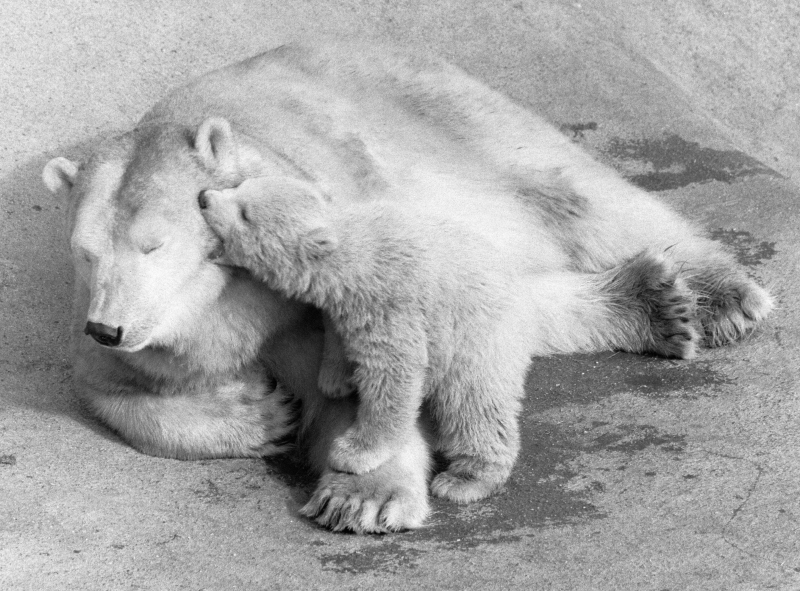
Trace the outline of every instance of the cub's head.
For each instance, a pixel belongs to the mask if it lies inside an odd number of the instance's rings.
[[[221,190],[206,190],[199,195],[199,206],[209,226],[222,241],[224,248],[223,261],[246,268],[258,275],[264,275],[270,271],[280,273],[289,272],[293,266],[324,257],[336,247],[337,241],[330,224],[328,202],[321,192],[307,182],[286,177],[264,176],[245,180],[236,188]]]
[[[210,261],[220,242],[206,224],[197,205],[198,194],[205,189],[235,186],[248,174],[260,174],[257,151],[246,148],[225,119],[211,118],[195,129],[155,122],[100,144],[92,155],[82,164],[58,157],[44,167],[43,180],[52,192],[68,192],[70,245],[76,271],[80,302],[86,308],[85,333],[104,346],[131,353],[149,346],[173,346],[187,327],[202,322],[203,311],[217,299],[230,278],[230,271]]]

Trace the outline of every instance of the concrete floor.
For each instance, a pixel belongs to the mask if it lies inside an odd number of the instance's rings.
[[[800,11],[790,0],[765,2],[664,0],[540,0],[427,2],[344,0],[322,2],[65,0],[59,1],[0,2],[0,233],[0,590],[154,589],[391,589],[726,590],[800,589],[800,403],[797,396],[800,350],[797,211],[800,170],[800,47],[797,41]],[[309,491],[309,480],[290,466],[253,461],[180,462],[141,456],[80,413],[71,390],[68,335],[71,271],[61,226],[65,208],[43,189],[38,174],[54,155],[80,156],[98,137],[126,129],[173,85],[287,39],[322,35],[382,36],[403,45],[430,47],[545,116],[598,156],[711,229],[779,298],[779,308],[763,331],[742,345],[702,353],[698,360],[680,363],[620,354],[539,359],[528,385],[522,458],[503,494],[466,508],[440,503],[426,530],[382,537],[330,534],[296,516]]]

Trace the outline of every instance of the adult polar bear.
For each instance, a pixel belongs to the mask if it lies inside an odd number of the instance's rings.
[[[600,335],[613,311],[586,312],[585,302],[595,299],[593,276],[647,249],[662,251],[682,268],[681,275],[700,303],[694,322],[713,346],[745,336],[771,310],[771,297],[739,271],[728,255],[675,214],[592,159],[546,123],[449,65],[433,59],[332,47],[320,52],[299,46],[284,46],[209,74],[173,92],[146,114],[135,130],[104,142],[82,165],[57,157],[44,168],[43,179],[52,191],[69,189],[71,247],[76,268],[76,385],[88,408],[132,445],[149,454],[180,458],[256,456],[277,452],[291,420],[282,386],[303,401],[302,428],[312,464],[322,473],[320,484],[304,511],[326,527],[359,531],[383,531],[420,526],[427,513],[428,448],[423,424],[388,463],[365,475],[336,473],[323,466],[330,441],[353,422],[355,401],[326,399],[316,391],[323,330],[317,311],[283,299],[248,277],[212,263],[217,242],[201,218],[196,196],[203,190],[235,186],[248,176],[283,175],[313,183],[335,202],[382,198],[453,218],[501,248],[520,271],[541,277],[541,354],[619,346]],[[645,351],[649,345],[628,334],[628,349]]]

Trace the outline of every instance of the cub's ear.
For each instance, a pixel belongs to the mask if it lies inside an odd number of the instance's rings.
[[[332,229],[326,225],[321,225],[313,228],[304,235],[300,246],[303,256],[310,259],[320,259],[326,257],[338,247],[338,239]]]
[[[45,166],[42,173],[43,182],[50,191],[55,194],[62,190],[68,191],[72,189],[78,173],[78,165],[64,157],[58,157],[49,161]]]
[[[237,170],[237,152],[235,139],[230,124],[226,119],[219,117],[212,117],[205,120],[198,128],[195,136],[194,147],[198,152],[204,165],[211,170],[225,174],[235,174]]]

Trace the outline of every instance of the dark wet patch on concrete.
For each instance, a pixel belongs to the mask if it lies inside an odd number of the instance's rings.
[[[687,141],[677,135],[671,134],[659,139],[635,139],[613,138],[602,150],[606,155],[611,157],[624,176],[639,187],[652,191],[660,191],[674,189],[697,183],[716,181],[730,183],[738,179],[758,175],[765,175],[781,178],[780,174],[744,153],[736,150],[718,150],[702,147],[696,142]]]
[[[683,436],[661,432],[649,425],[618,424],[595,420],[556,425],[541,418],[541,413],[551,408],[568,405],[586,405],[621,392],[630,392],[649,397],[698,396],[728,381],[701,362],[675,362],[659,358],[617,353],[559,356],[536,360],[527,381],[527,395],[520,419],[522,448],[518,462],[508,482],[500,493],[483,501],[464,506],[436,499],[432,501],[434,512],[423,530],[385,536],[350,537],[347,551],[327,552],[321,547],[319,557],[325,568],[339,572],[362,573],[413,568],[425,553],[441,549],[466,550],[486,545],[511,543],[531,535],[534,529],[601,519],[606,515],[591,502],[592,495],[602,493],[604,484],[594,480],[579,490],[568,486],[579,474],[569,466],[580,454],[609,451],[632,455],[653,447],[665,453],[681,453],[685,444]],[[298,502],[312,492],[314,483],[300,464],[290,460],[269,462],[270,471],[298,490]],[[337,539],[344,534],[325,534]],[[625,470],[626,461],[618,469]],[[358,548],[351,548],[354,539]]]
[[[521,528],[532,528],[564,524],[604,517],[603,513],[590,503],[587,495],[566,490],[563,486],[577,474],[567,468],[567,463],[582,451],[582,444],[558,426],[527,416],[524,411],[521,420],[522,448],[519,459],[510,478],[500,493],[481,502],[463,506],[440,500],[434,500],[435,513],[428,528],[413,535],[418,539],[436,541],[447,548],[466,549],[485,544],[495,544],[519,540]]]
[[[761,264],[766,260],[772,259],[777,253],[774,242],[760,241],[753,237],[749,232],[735,229],[730,229],[718,228],[710,232],[711,238],[719,241],[729,246],[740,264],[747,266],[756,266]]]
[[[368,540],[356,551],[322,554],[320,559],[327,568],[342,572],[361,573],[376,570],[393,570],[401,566],[413,567],[416,560],[427,552],[443,549],[468,550],[481,546],[516,542],[530,534],[528,529],[572,523],[605,517],[588,499],[592,491],[570,491],[564,487],[577,474],[567,467],[567,463],[583,451],[583,441],[568,434],[557,426],[522,416],[521,423],[523,449],[511,477],[500,492],[486,500],[463,506],[439,499],[432,499],[433,512],[426,527],[420,530],[392,535],[382,543],[372,543]]]
[[[653,398],[677,396],[691,398],[708,392],[708,387],[730,383],[727,378],[712,369],[710,365],[701,361],[676,361],[657,357],[608,352],[582,355],[556,356],[534,360],[526,385],[528,405],[534,412],[568,404],[586,404],[622,392],[629,392]]]
[[[682,452],[685,446],[685,436],[660,432],[657,428],[649,425],[623,424],[614,426],[609,429],[602,429],[601,433],[593,436],[585,448],[585,451],[593,452],[602,450],[622,452],[630,454],[641,451],[651,447],[656,447],[669,452]]]

